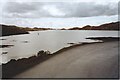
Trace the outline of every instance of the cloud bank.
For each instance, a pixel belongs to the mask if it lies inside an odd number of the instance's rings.
[[[9,18],[34,18],[49,17],[53,17],[57,18],[58,17],[64,18],[68,17],[66,18],[75,17],[85,17],[102,16],[110,16],[117,15],[118,13],[118,7],[117,3],[103,4],[99,4],[92,2],[86,3],[88,2],[71,2],[73,3],[69,2],[21,2],[23,3],[17,2],[7,2],[4,7],[3,10],[3,16]]]

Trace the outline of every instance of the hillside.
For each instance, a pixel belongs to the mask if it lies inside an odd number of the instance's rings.
[[[26,27],[21,29],[24,29],[22,30],[29,31],[36,31],[49,30],[55,30],[51,28],[40,28],[36,27],[32,28]]]
[[[26,27],[26,28],[14,26],[15,25],[6,25],[0,24],[0,28],[2,35],[0,35],[1,36],[17,35],[20,34],[28,34],[28,31],[34,31],[47,30],[54,30],[56,29],[50,28],[38,28],[36,27],[32,28]],[[87,25],[81,28],[79,27],[75,27],[67,29],[63,28],[59,30],[119,30],[119,22],[113,22],[111,23],[104,24],[97,26],[93,26]]]
[[[119,30],[119,22],[113,22],[111,23],[103,24],[99,26],[93,26],[87,25],[83,27],[82,28],[78,27],[69,28],[68,30]]]
[[[6,25],[0,24],[0,30],[2,31],[0,31],[2,34],[0,36],[6,36],[13,35],[24,34],[28,34],[28,32],[19,27],[10,25]]]

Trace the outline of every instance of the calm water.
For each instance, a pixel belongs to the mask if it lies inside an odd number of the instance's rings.
[[[89,42],[94,42],[94,40],[85,39],[85,38],[90,37],[116,37],[118,36],[118,32],[116,31],[99,31],[95,30],[97,31],[91,30],[92,31],[78,30],[74,30],[76,31],[72,30],[71,31],[69,30],[52,30],[50,31],[38,31],[30,32],[30,34],[21,35],[17,35],[11,36],[0,37],[2,39],[7,39],[5,40],[0,40],[0,43],[3,45],[15,45],[10,47],[4,48],[0,48],[1,53],[0,58],[1,63],[5,63],[9,61],[11,59],[17,59],[25,57],[30,57],[28,56],[36,55],[38,51],[43,50],[47,50],[51,52],[52,53],[53,53],[65,47],[67,47],[71,45],[67,43],[72,43]],[[6,54],[2,54],[2,52],[9,52]]]

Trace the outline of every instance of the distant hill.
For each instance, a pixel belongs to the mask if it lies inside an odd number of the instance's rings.
[[[0,31],[2,34],[0,36],[7,36],[12,35],[25,34],[30,34],[28,32],[24,30],[20,27],[15,26],[13,25],[14,26],[10,25],[6,25],[0,24],[0,30],[2,31]]]
[[[26,27],[26,28],[14,26],[15,25],[6,25],[0,24],[0,28],[2,35],[0,34],[0,36],[6,36],[12,35],[25,34],[29,34],[28,31],[34,31],[47,30],[56,30],[52,28],[38,28],[36,27],[32,28]],[[87,25],[81,28],[79,27],[75,27],[67,29],[63,28],[59,30],[119,30],[119,22],[113,22],[111,23],[103,24],[99,26],[93,26]]]
[[[119,22],[113,22],[111,23],[103,24],[99,26],[93,26],[87,25],[83,27],[82,28],[78,27],[69,28],[68,30],[119,30]]]
[[[12,25],[6,25],[0,24],[0,29],[2,33],[2,35],[0,35],[1,36],[7,36],[12,35],[25,34],[29,34],[28,31],[35,31],[48,30],[55,30],[51,28],[40,28],[36,27],[32,28],[28,27],[20,27]]]
[[[21,29],[24,29],[22,30],[29,31],[35,31],[48,30],[55,30],[51,28],[40,28],[36,27],[32,28],[26,27]]]

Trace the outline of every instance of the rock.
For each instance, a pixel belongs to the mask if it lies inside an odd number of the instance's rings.
[[[37,56],[41,56],[44,55],[45,52],[42,50],[38,52],[37,55]]]
[[[50,54],[51,52],[47,50],[46,52],[45,50],[46,54]]]

